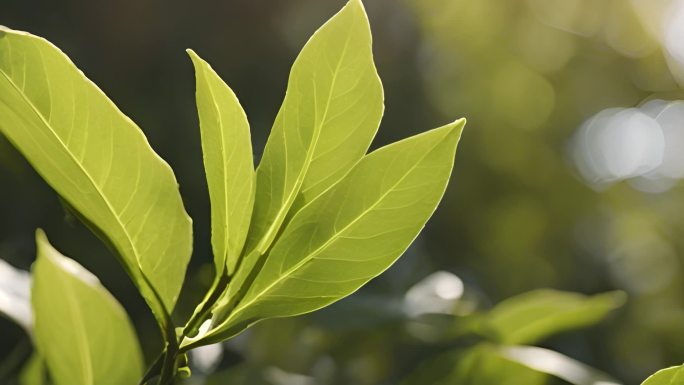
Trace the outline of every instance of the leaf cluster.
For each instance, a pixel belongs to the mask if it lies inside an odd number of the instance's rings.
[[[370,27],[361,0],[352,0],[317,31],[305,45],[290,71],[288,88],[258,167],[254,168],[249,122],[236,96],[207,62],[188,49],[196,74],[196,95],[204,162],[211,205],[212,246],[215,271],[214,283],[185,325],[179,327],[171,320],[192,251],[192,221],[186,212],[172,169],[153,151],[140,128],[124,114],[59,49],[43,38],[4,27],[0,28],[0,131],[82,220],[111,248],[154,314],[164,340],[163,351],[143,376],[140,350],[135,333],[123,309],[91,273],[53,248],[41,230],[37,231],[38,256],[32,272],[31,298],[34,322],[31,332],[38,354],[35,362],[44,362],[54,384],[118,384],[153,381],[165,385],[188,374],[186,353],[193,348],[229,339],[260,320],[304,314],[326,306],[350,294],[389,267],[414,240],[441,200],[451,173],[455,153],[464,123],[463,119],[367,153],[383,114],[383,89],[373,61]]]

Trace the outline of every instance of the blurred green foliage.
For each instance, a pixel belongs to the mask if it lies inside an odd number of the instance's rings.
[[[616,289],[628,292],[627,305],[598,326],[545,339],[542,344],[610,374],[626,384],[637,383],[659,368],[680,364],[684,355],[684,214],[684,192],[679,184],[662,193],[648,194],[625,182],[595,190],[579,177],[571,160],[571,137],[585,120],[608,107],[632,107],[650,98],[681,99],[684,93],[658,36],[669,0],[365,0],[374,33],[374,51],[387,96],[385,118],[375,147],[462,115],[469,119],[447,196],[419,240],[392,270],[353,297],[311,316],[265,322],[227,345],[218,366],[221,378],[211,378],[209,384],[398,384],[421,362],[451,351],[450,337],[467,346],[483,341],[468,332],[480,313],[508,297],[543,287],[592,294]],[[200,147],[193,101],[193,74],[183,50],[189,46],[201,51],[239,95],[252,122],[257,158],[283,95],[291,61],[314,29],[343,5],[344,0],[202,1],[123,0],[113,3],[77,0],[4,0],[0,23],[46,36],[63,49],[144,129],[153,146],[175,169],[188,210],[195,220],[196,247],[177,318],[184,319],[211,280],[211,256],[208,223],[208,197],[201,169]],[[159,337],[143,302],[112,257],[87,230],[65,212],[54,196],[13,149],[0,140],[0,258],[27,269],[34,257],[32,235],[36,226],[48,229],[57,247],[103,278],[104,285],[124,304],[134,320],[148,357],[158,349]],[[450,311],[459,318],[405,319],[405,294],[413,285],[436,270],[447,270],[461,277],[466,289]],[[10,355],[26,338],[19,328],[0,319],[0,355]],[[202,369],[194,368],[193,381],[203,381]],[[525,383],[533,385],[540,375],[533,372]]]

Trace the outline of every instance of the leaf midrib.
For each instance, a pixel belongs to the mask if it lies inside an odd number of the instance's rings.
[[[313,155],[317,147],[322,129],[326,121],[332,98],[332,94],[336,84],[341,65],[345,58],[357,19],[353,18],[348,30],[348,34],[338,61],[334,70],[330,88],[324,111],[320,121],[314,131],[314,137],[307,151],[305,162],[300,172],[294,185],[290,191],[284,203],[279,209],[274,221],[268,229],[262,239],[257,245],[255,249],[263,255],[273,242],[272,236],[280,227],[300,190],[313,159]],[[314,105],[316,104],[315,89],[315,78],[314,81]],[[283,127],[283,135],[285,139],[285,130]]]
[[[316,249],[298,263],[281,275],[265,288],[258,293],[252,296],[252,300],[242,303],[236,307],[232,314],[237,314],[242,310],[254,303],[263,295],[284,279],[292,274],[310,261],[331,244],[337,240],[341,234],[357,223],[357,221],[376,208],[398,185],[402,183],[407,176],[413,172],[440,143],[438,140],[416,163],[410,167],[408,171],[370,206],[358,215],[343,228],[332,235],[330,239]],[[233,316],[230,316],[223,324],[227,324]]]
[[[85,327],[83,321],[83,315],[78,304],[74,301],[77,296],[74,292],[72,284],[66,280],[58,273],[59,278],[65,288],[70,293],[66,296],[67,302],[73,313],[73,322],[78,325],[71,330],[76,330],[76,337],[78,349],[82,354],[85,365],[81,365],[83,380],[85,381],[84,385],[89,384],[94,385],[93,370],[93,366],[92,359],[90,355],[90,348],[86,336],[81,332],[85,330]],[[62,267],[55,261],[51,260],[50,263],[59,269]],[[65,275],[70,273],[63,271]],[[45,252],[50,252],[49,250]]]
[[[225,141],[225,133],[223,123],[223,118],[221,113],[212,88],[207,77],[207,72],[205,66],[201,66],[203,80],[207,88],[217,115],[220,135],[221,136],[219,141],[222,161],[221,170],[223,185],[224,212],[225,230],[225,237],[229,237],[230,230],[229,203],[227,178],[226,173],[226,161],[227,163],[224,139]],[[228,257],[228,250],[229,246],[226,238],[223,240],[222,261],[222,267],[227,269]]]

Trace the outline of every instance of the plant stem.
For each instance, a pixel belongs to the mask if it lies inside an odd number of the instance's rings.
[[[163,365],[161,371],[160,378],[157,385],[173,385],[175,374],[175,369],[176,356],[178,351],[177,347],[171,351],[168,346],[166,352],[164,359]]]
[[[145,385],[149,381],[155,377],[160,373],[166,352],[164,349],[149,368],[143,377],[137,385]]]

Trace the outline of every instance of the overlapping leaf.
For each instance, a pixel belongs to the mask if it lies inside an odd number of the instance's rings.
[[[234,335],[252,323],[265,318],[296,315],[316,310],[350,294],[391,265],[411,243],[435,209],[443,194],[450,176],[457,144],[465,121],[460,120],[451,124],[384,147],[364,157],[343,180],[311,202],[294,216],[267,257],[265,263],[244,297],[232,311],[226,320],[204,338],[208,341],[221,339]]]
[[[39,231],[37,235],[38,257],[33,269],[34,281],[32,291],[32,302],[35,319],[34,340],[40,355],[46,362],[55,385],[116,385],[137,383],[142,373],[142,355],[132,326],[124,310],[99,282],[97,278],[74,261],[62,255],[49,244],[43,233]]]
[[[255,209],[247,244],[247,252],[255,250],[262,255],[270,246],[289,212],[294,211],[313,199],[342,178],[366,152],[377,130],[383,111],[383,90],[374,66],[371,47],[371,35],[368,20],[360,0],[351,0],[345,7],[318,30],[306,44],[293,65],[289,78],[286,96],[276,119],[257,171],[257,181]]]
[[[6,136],[50,185],[93,227],[115,248],[127,270],[161,323],[165,322],[180,292],[191,250],[191,222],[184,209],[172,170],[151,148],[141,130],[117,108],[58,48],[41,38],[2,27],[0,31],[0,132]]]

